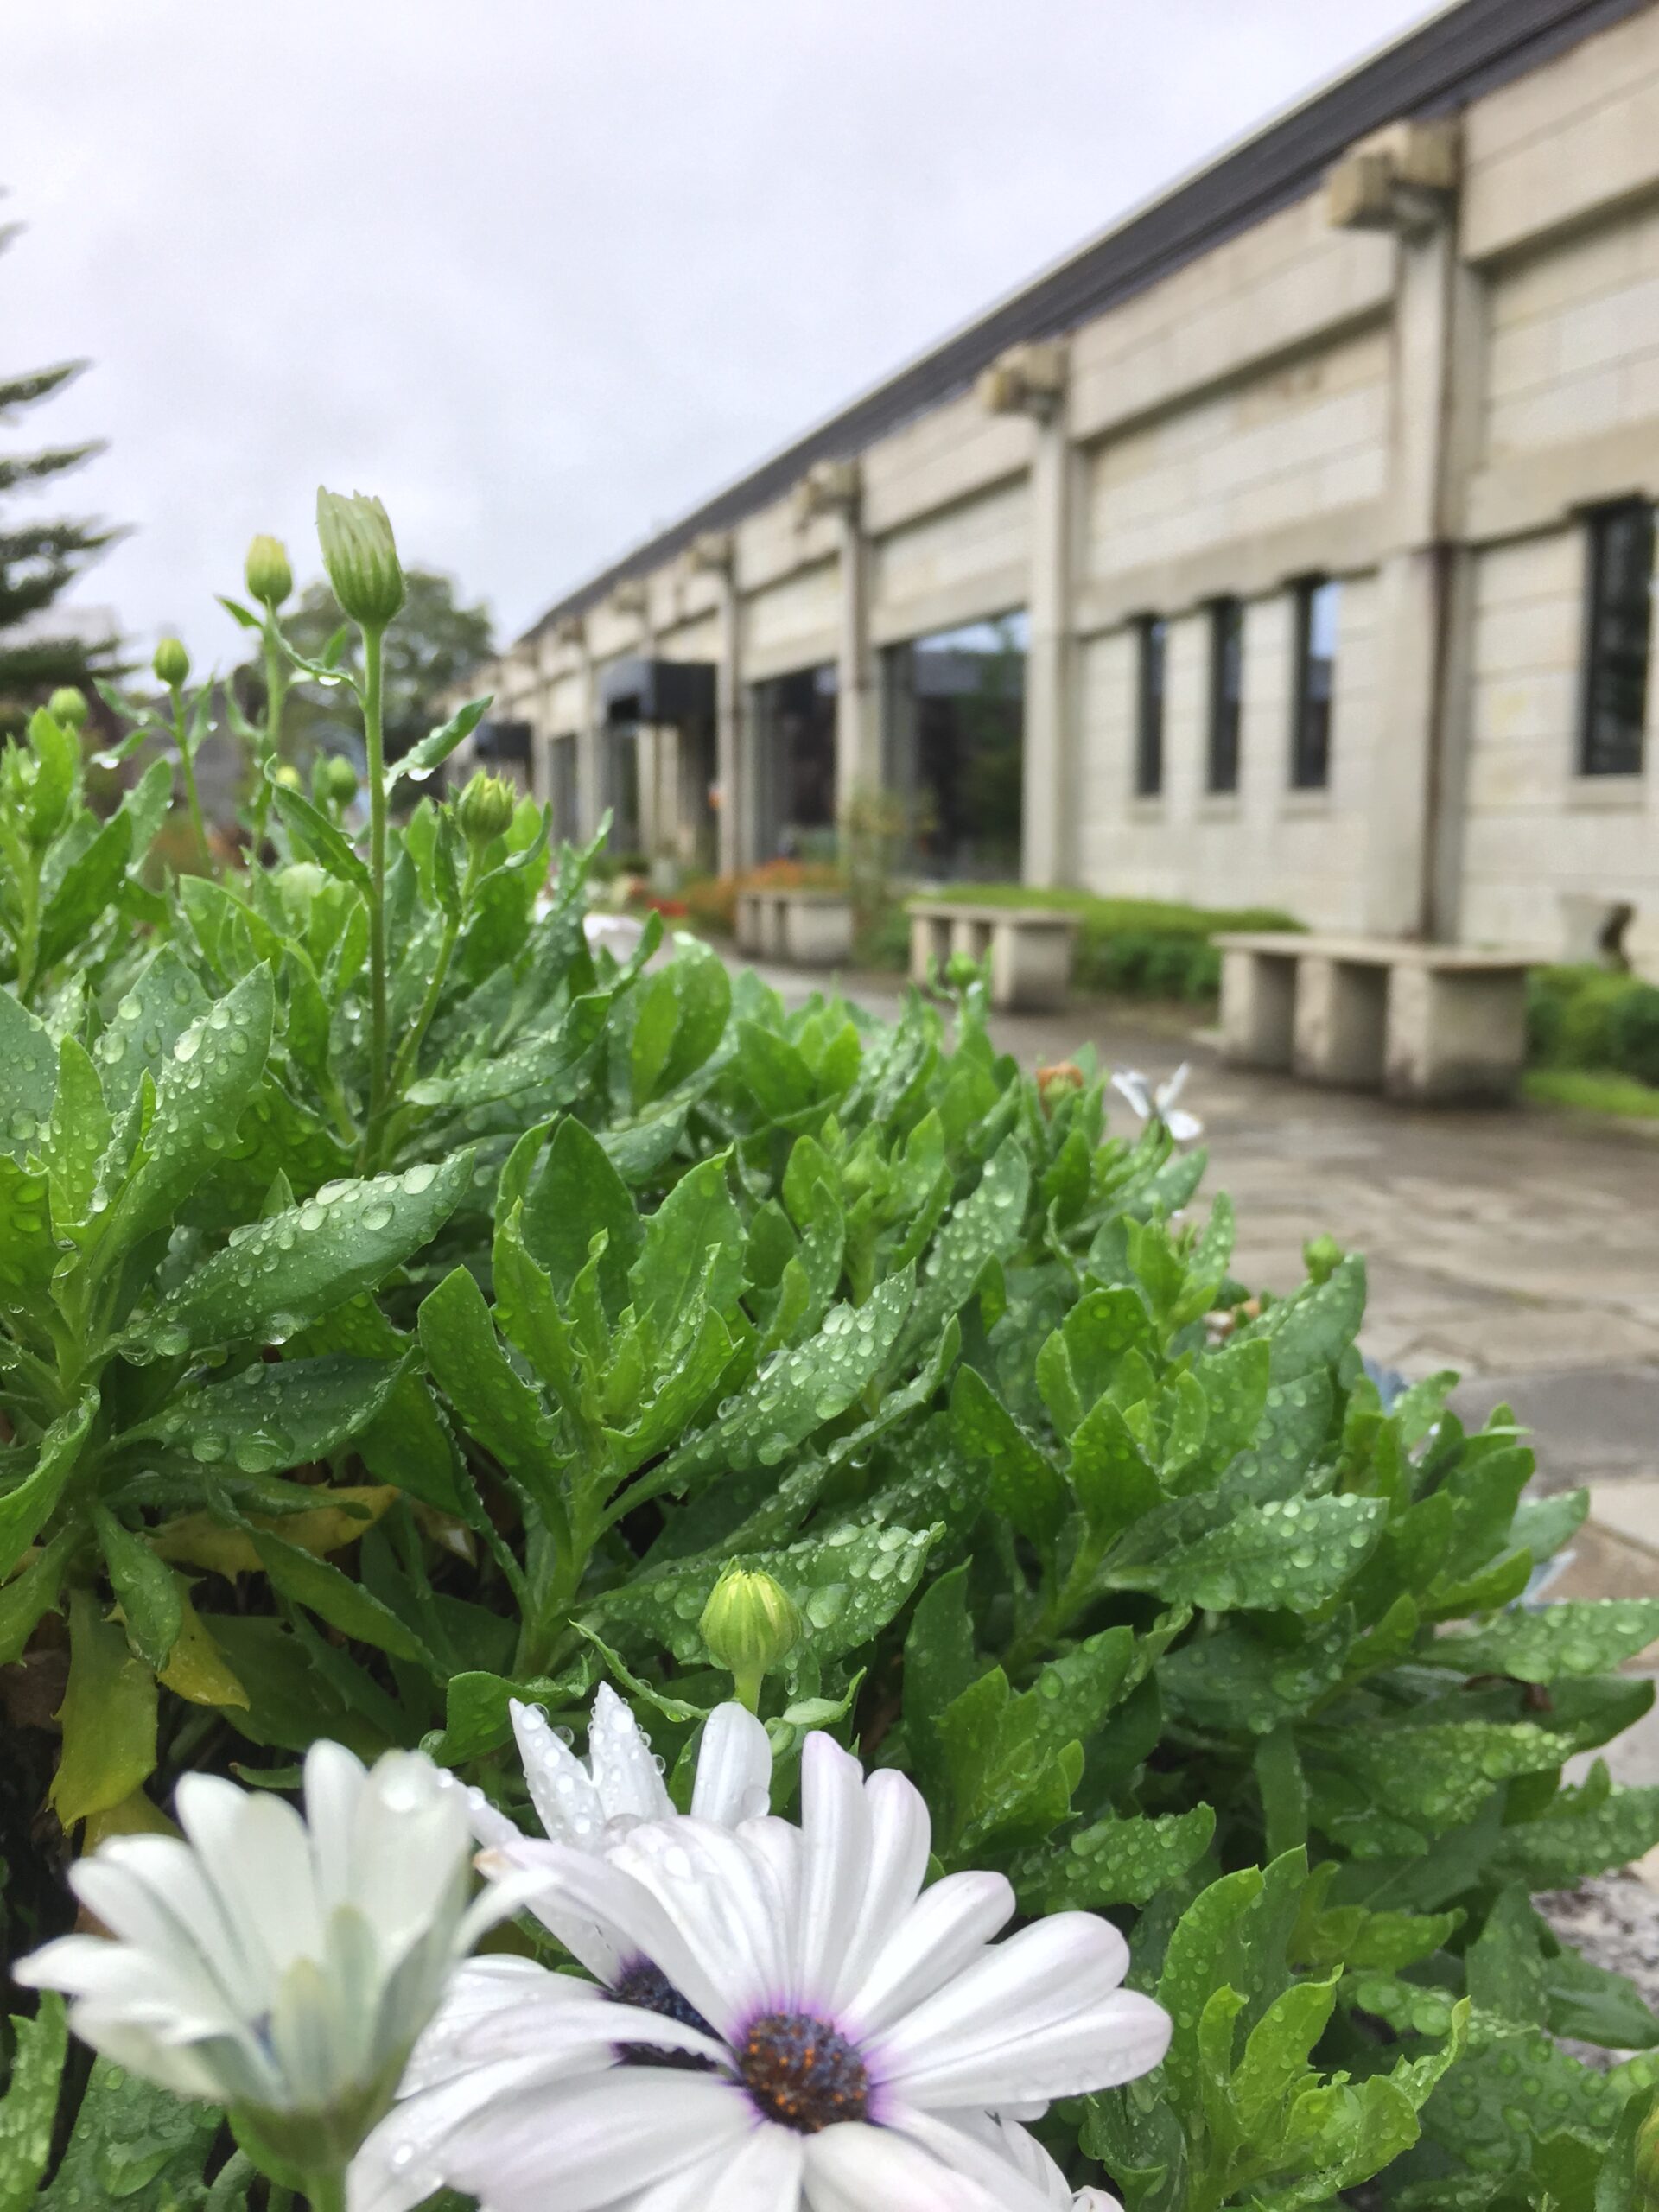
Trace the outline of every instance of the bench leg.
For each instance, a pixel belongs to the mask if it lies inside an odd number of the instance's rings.
[[[764,957],[772,960],[787,961],[789,955],[786,924],[786,910],[782,899],[767,896],[760,901],[760,950]]]
[[[937,961],[942,971],[951,949],[950,921],[925,915],[912,915],[910,926],[911,980],[919,986],[928,982],[931,963]]]
[[[1440,973],[1415,968],[1395,972],[1390,993],[1387,1038],[1385,1084],[1389,1095],[1404,1101],[1430,1103],[1502,1103],[1513,1093],[1524,1062],[1526,1046],[1526,992],[1524,974]]]
[[[741,894],[736,901],[735,919],[735,940],[738,951],[747,957],[752,957],[760,950],[759,934],[756,920],[756,901],[751,894]]]
[[[1385,967],[1306,956],[1300,963],[1296,997],[1293,1066],[1297,1075],[1308,1080],[1345,1087],[1379,1088],[1384,1075],[1389,971]]]
[[[1233,1064],[1272,1070],[1287,1070],[1292,1064],[1297,964],[1294,958],[1243,950],[1226,950],[1223,958],[1221,1016],[1224,1056]]]
[[[999,924],[993,928],[991,954],[991,1001],[998,1010],[1055,1010],[1066,1003],[1070,969],[1071,932],[1062,929],[1033,929]]]

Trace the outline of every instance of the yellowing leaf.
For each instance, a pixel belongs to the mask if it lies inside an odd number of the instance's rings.
[[[67,1690],[59,1715],[63,1738],[62,1756],[50,1790],[50,1800],[63,1827],[118,1805],[141,1786],[156,1766],[156,1693],[155,1675],[132,1651],[122,1627],[105,1618],[92,1592],[79,1589],[70,1598],[71,1659]]]
[[[181,1605],[181,1625],[161,1680],[171,1691],[190,1701],[206,1707],[249,1708],[249,1695],[208,1629],[189,1602],[183,1578],[177,1578]]]
[[[363,1485],[318,1490],[330,1504],[282,1516],[250,1516],[251,1525],[320,1556],[359,1540],[388,1509],[399,1493],[394,1485]],[[181,1516],[155,1533],[152,1548],[174,1565],[196,1567],[232,1578],[240,1573],[261,1572],[263,1562],[247,1531],[225,1526],[206,1513]]]
[[[139,1788],[113,1806],[87,1816],[82,1839],[83,1856],[112,1836],[147,1834],[176,1836],[179,1832],[174,1822]]]

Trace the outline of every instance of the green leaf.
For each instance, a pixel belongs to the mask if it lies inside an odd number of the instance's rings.
[[[446,1726],[441,1735],[429,1736],[423,1747],[438,1764],[454,1769],[485,1756],[508,1742],[512,1734],[510,1705],[514,1700],[540,1707],[550,1717],[588,1718],[582,1707],[599,1671],[590,1652],[556,1678],[509,1679],[480,1670],[461,1673],[449,1679],[447,1694]]]
[[[651,977],[641,995],[632,1042],[631,1067],[632,1100],[636,1111],[683,1084],[709,1060],[721,1039],[730,1012],[732,983],[725,964],[711,950],[685,932],[678,932],[674,960]]]
[[[1323,1604],[1338,1593],[1364,1561],[1389,1510],[1382,1500],[1341,1495],[1277,1501],[1249,1508],[1172,1560],[1122,1573],[1173,1602],[1185,1602],[1213,1611],[1280,1608],[1304,1611]]]
[[[904,1347],[906,1356],[915,1348],[932,1344],[944,1321],[961,1308],[973,1293],[988,1261],[1008,1257],[1021,1243],[1030,1182],[1029,1165],[1017,1140],[1010,1136],[994,1152],[973,1193],[953,1208],[941,1224],[923,1269],[922,1282],[905,1332]]]
[[[90,844],[71,862],[45,907],[40,924],[37,955],[38,969],[44,971],[73,950],[104,912],[123,880],[132,850],[132,818],[119,810],[104,823]]]
[[[10,1154],[0,1150],[0,1302],[14,1311],[38,1313],[40,1298],[52,1278],[60,1256],[50,1219],[50,1185],[46,1175],[33,1173],[18,1165]]]
[[[575,1117],[568,1115],[557,1124],[543,1172],[524,1203],[522,1230],[525,1249],[551,1278],[560,1300],[568,1300],[572,1284],[588,1263],[593,1237],[603,1232],[608,1241],[600,1262],[600,1281],[607,1311],[614,1315],[626,1300],[629,1270],[642,1237],[632,1193],[592,1133]]]
[[[387,777],[388,788],[406,775],[423,781],[447,760],[482,721],[493,702],[490,695],[465,702],[446,722],[432,730],[389,767]]]
[[[1290,2092],[1305,2080],[1313,2050],[1324,2032],[1334,2008],[1338,1976],[1295,1985],[1273,1999],[1250,2033],[1232,2081],[1232,2094],[1238,2122],[1247,2139],[1264,2136]]]
[[[97,1070],[83,1046],[74,1036],[65,1036],[60,1049],[59,1075],[54,1106],[40,1154],[50,1179],[54,1224],[61,1231],[88,1220],[98,1179],[98,1165],[110,1141],[111,1124]]]
[[[939,1715],[987,1669],[975,1649],[973,1625],[967,1606],[968,1567],[964,1564],[939,1577],[923,1594],[914,1610],[906,1640],[903,1689],[906,1737],[914,1767],[932,1796],[944,1783],[944,1770],[938,1725]]]
[[[488,1306],[473,1276],[459,1266],[423,1301],[416,1325],[434,1376],[470,1432],[538,1504],[552,1527],[562,1528],[564,1516],[557,1485],[557,1472],[565,1461],[556,1427],[536,1390],[513,1368],[499,1344]]]
[[[1469,1675],[1501,1674],[1535,1684],[1608,1671],[1659,1640],[1659,1599],[1561,1603],[1507,1612],[1481,1629],[1438,1637],[1426,1643],[1421,1657],[1427,1664],[1454,1668]]]
[[[121,998],[93,1049],[105,1096],[115,1108],[124,1109],[137,1096],[145,1071],[158,1080],[180,1036],[207,1011],[210,1001],[195,976],[173,945],[164,944],[148,961]]]
[[[123,1629],[105,1618],[92,1592],[79,1588],[70,1594],[70,1667],[61,1713],[62,1752],[49,1794],[53,1807],[64,1829],[92,1814],[109,1810],[139,1789],[156,1767],[157,1688],[153,1672],[133,1650]]]
[[[1020,1533],[1037,1543],[1052,1543],[1064,1518],[1066,1501],[1064,1484],[1052,1464],[1007,1411],[989,1384],[970,1365],[959,1368],[951,1389],[950,1411],[953,1437],[965,1458],[988,1469],[990,1501]]]
[[[88,2212],[88,2208],[122,2205],[130,2212],[176,2212],[201,2203],[201,2177],[224,2119],[218,2108],[180,2099],[108,2058],[96,2058],[76,2113],[73,2131],[57,2172],[39,2199],[38,2212]]]
[[[82,1529],[73,1525],[62,1530],[31,1560],[0,1587],[0,1666],[9,1665],[20,1657],[34,1630],[45,1613],[56,1606],[66,1567],[82,1538]]]
[[[54,1990],[42,1991],[35,2018],[12,2016],[14,2050],[8,2087],[0,2105],[0,2212],[28,2212],[49,2161],[60,2082],[68,2045],[65,2000]]]
[[[299,791],[276,780],[274,773],[269,773],[269,785],[276,811],[296,841],[334,876],[370,896],[372,893],[372,878],[367,864],[359,857],[340,831],[318,807]]]
[[[1334,1365],[1354,1340],[1363,1316],[1366,1294],[1365,1262],[1356,1255],[1344,1258],[1322,1286],[1306,1285],[1292,1297],[1274,1306],[1250,1327],[1250,1337],[1265,1337],[1270,1347],[1274,1381],[1285,1382]]]
[[[407,1363],[334,1354],[271,1363],[256,1361],[226,1381],[209,1384],[175,1398],[155,1419],[130,1434],[172,1445],[204,1465],[228,1465],[249,1474],[272,1473],[321,1460],[340,1451],[379,1416],[407,1370]]]
[[[1098,1910],[1113,1904],[1142,1904],[1179,1880],[1204,1856],[1213,1837],[1216,1815],[1207,1804],[1182,1814],[1160,1816],[1135,1815],[1103,1820],[1071,1836],[1065,1847],[1049,1847],[1040,1856],[1046,1878],[1040,1892],[1044,1910]]]
[[[662,1340],[673,1335],[675,1319],[689,1307],[700,1287],[706,1286],[708,1305],[715,1313],[727,1314],[735,1306],[743,1282],[744,1251],[742,1223],[730,1195],[725,1155],[704,1160],[683,1177],[645,1224],[642,1247],[632,1267],[631,1290],[637,1313],[651,1320]]]
[[[38,709],[29,720],[29,747],[35,759],[35,774],[29,795],[26,814],[32,842],[43,849],[63,823],[78,781],[80,766],[80,746],[75,733],[56,721],[45,709]]]
[[[435,1236],[471,1183],[473,1154],[463,1151],[436,1165],[420,1164],[400,1174],[327,1185],[304,1204],[245,1227],[229,1247],[194,1271],[158,1308],[143,1332],[157,1348],[203,1346],[248,1338],[280,1342],[315,1319],[378,1284]]]
[[[1103,1395],[1096,1402],[1071,1439],[1070,1478],[1096,1546],[1108,1544],[1160,1502],[1161,1494],[1157,1478],[1119,1408]]]
[[[87,1389],[71,1409],[52,1424],[42,1435],[33,1468],[19,1484],[0,1497],[0,1576],[9,1576],[53,1512],[78,1461],[99,1402],[96,1391]]]
[[[182,1624],[182,1609],[177,1583],[171,1569],[157,1556],[142,1535],[130,1529],[111,1512],[101,1506],[94,1507],[93,1520],[112,1587],[124,1615],[128,1639],[144,1662],[159,1675],[165,1668]]]
[[[272,1584],[287,1597],[302,1605],[346,1636],[371,1644],[394,1657],[421,1663],[438,1672],[420,1640],[391,1609],[340,1569],[269,1532],[255,1529],[251,1538]]]
[[[862,1307],[832,1306],[817,1337],[775,1357],[714,1423],[689,1439],[648,1477],[652,1491],[677,1489],[719,1468],[734,1474],[755,1465],[777,1466],[816,1428],[845,1413],[885,1366],[912,1302],[913,1284],[910,1269],[887,1278]]]
[[[1569,1886],[1582,1878],[1624,1867],[1659,1842],[1659,1788],[1624,1789],[1597,1800],[1566,1794],[1540,1816],[1504,1827],[1493,1866],[1495,1874],[1519,1878],[1533,1891]]]
[[[24,1147],[34,1143],[48,1122],[56,1087],[57,1054],[48,1031],[20,1002],[10,990],[0,986],[0,1147],[10,1147],[20,1161]]]
[[[271,1039],[275,990],[268,968],[254,969],[179,1036],[157,1084],[155,1112],[145,1129],[131,1173],[105,1222],[94,1249],[105,1265],[171,1219],[215,1154],[225,1152],[264,1073]]]

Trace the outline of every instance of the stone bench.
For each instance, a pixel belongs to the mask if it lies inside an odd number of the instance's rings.
[[[1221,1017],[1224,1056],[1238,1065],[1290,1071],[1305,1080],[1376,1090],[1403,1101],[1438,1103],[1502,1101],[1512,1093],[1525,1060],[1527,957],[1518,954],[1385,938],[1254,932],[1220,934],[1213,939],[1223,960]]]
[[[829,889],[747,889],[738,892],[736,909],[736,941],[739,950],[746,956],[807,966],[833,966],[851,961],[855,921],[851,904],[842,893]]]
[[[992,1005],[1001,1010],[1046,1010],[1062,1007],[1067,998],[1077,917],[1050,908],[1015,908],[955,899],[913,899],[909,905],[911,976],[918,984],[927,982],[935,962],[941,969],[952,953],[965,953],[978,962],[990,955]]]

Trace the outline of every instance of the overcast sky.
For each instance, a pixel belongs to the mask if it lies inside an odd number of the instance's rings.
[[[0,263],[0,365],[10,371],[85,354],[92,370],[0,445],[106,436],[110,450],[74,482],[72,502],[136,527],[76,594],[115,607],[133,637],[178,625],[200,659],[228,655],[238,638],[210,595],[240,587],[241,550],[256,529],[285,536],[302,578],[315,571],[315,486],[379,492],[409,560],[449,569],[512,635],[561,592],[1109,223],[1141,199],[1421,16],[1407,0],[56,0],[8,10],[0,85],[0,211],[29,227]]]

